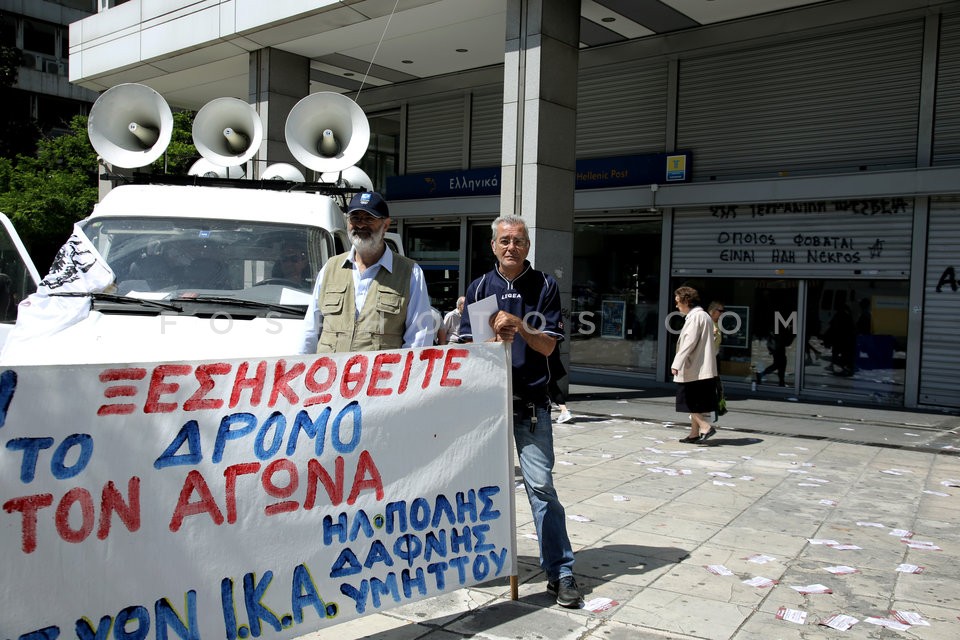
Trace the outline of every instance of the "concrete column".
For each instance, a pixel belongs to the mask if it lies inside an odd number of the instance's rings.
[[[284,162],[299,166],[306,176],[308,171],[294,159],[287,146],[284,133],[285,122],[290,111],[297,102],[309,94],[310,63],[308,58],[271,48],[265,48],[249,54],[249,89],[248,102],[255,107],[263,122],[264,138],[259,150],[253,159],[253,178],[259,178],[269,164]]]
[[[505,50],[501,213],[520,215],[525,218],[531,234],[532,246],[529,258],[536,268],[556,277],[559,283],[565,319],[568,324],[572,284],[577,86],[580,0],[508,0]],[[568,351],[565,344],[562,350],[566,364]]]

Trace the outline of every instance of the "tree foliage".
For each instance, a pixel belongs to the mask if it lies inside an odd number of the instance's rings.
[[[6,46],[0,46],[0,87],[7,88],[11,87],[17,82],[20,62],[22,58],[22,51],[18,48]]]
[[[153,173],[162,173],[174,175],[186,175],[190,167],[198,157],[198,153],[192,141],[192,126],[195,113],[186,111],[178,111],[173,113],[173,130],[170,142],[164,155],[152,164]]]
[[[96,155],[86,138],[86,117],[75,115],[70,124],[70,134],[44,138],[37,143],[37,153],[33,156],[20,155],[13,161],[5,158],[0,161],[0,208],[11,220],[41,272],[69,235],[74,223],[89,214],[98,197]]]

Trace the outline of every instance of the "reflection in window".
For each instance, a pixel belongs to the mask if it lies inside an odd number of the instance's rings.
[[[424,272],[431,304],[444,314],[455,307],[458,294],[459,278],[460,230],[459,225],[446,225],[426,226],[406,225],[404,243],[409,257],[418,262]]]
[[[907,342],[908,283],[904,281],[858,280],[808,280],[806,309],[798,309],[800,279],[700,278],[674,279],[672,288],[688,284],[699,291],[704,309],[713,301],[719,301],[726,311],[721,320],[722,340],[719,353],[719,372],[725,382],[755,383],[762,390],[853,395],[858,401],[902,406]],[[798,384],[796,377],[798,359],[802,362],[802,381]],[[668,334],[670,354],[676,341],[676,334]],[[678,331],[683,322],[677,319],[670,323],[673,330]]]
[[[370,178],[376,191],[385,192],[387,178],[398,175],[399,169],[400,121],[400,111],[386,113],[372,114],[368,117],[370,129],[370,140],[366,152],[358,165]]]
[[[707,309],[711,302],[718,302],[725,311],[720,317],[721,341],[718,358],[718,369],[723,380],[731,382],[752,383],[771,389],[792,389],[796,386],[795,369],[796,336],[799,330],[797,306],[799,280],[782,279],[714,278],[695,278],[686,280],[674,279],[672,289],[685,285],[697,289],[703,308]],[[671,325],[676,333],[682,326],[682,321],[678,317]],[[678,336],[672,334],[668,353],[672,353]]]
[[[651,371],[655,370],[659,313],[658,301],[659,293],[661,226],[659,218],[646,221],[581,222],[574,225],[574,279],[569,327],[571,362],[576,365],[634,371]]]
[[[28,296],[36,291],[36,286],[16,246],[5,228],[0,225],[0,323],[15,323],[17,315],[18,304]]]
[[[907,281],[857,280],[810,281],[807,308],[807,330],[804,343],[804,388],[810,390],[826,390],[855,393],[867,400],[881,404],[901,405],[903,400],[907,337],[909,287]]]

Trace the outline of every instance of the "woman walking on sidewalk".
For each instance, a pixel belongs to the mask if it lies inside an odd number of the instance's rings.
[[[678,386],[676,397],[676,411],[690,413],[691,429],[689,435],[679,441],[687,443],[702,442],[716,434],[716,430],[709,422],[710,415],[717,409],[716,381],[717,371],[717,350],[714,338],[714,324],[710,316],[699,304],[699,293],[691,287],[681,286],[675,292],[675,305],[685,319],[677,345],[677,352],[671,366],[671,371]]]

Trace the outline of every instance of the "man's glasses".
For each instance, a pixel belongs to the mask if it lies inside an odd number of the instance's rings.
[[[348,216],[348,219],[351,224],[359,224],[368,225],[380,219],[366,213],[353,213]]]
[[[503,248],[508,248],[512,244],[518,248],[522,248],[526,247],[529,243],[528,239],[522,238],[514,238],[505,237],[497,239],[496,243]]]
[[[283,262],[297,262],[305,260],[305,256],[301,254],[302,255],[287,255],[282,257],[281,260]]]

